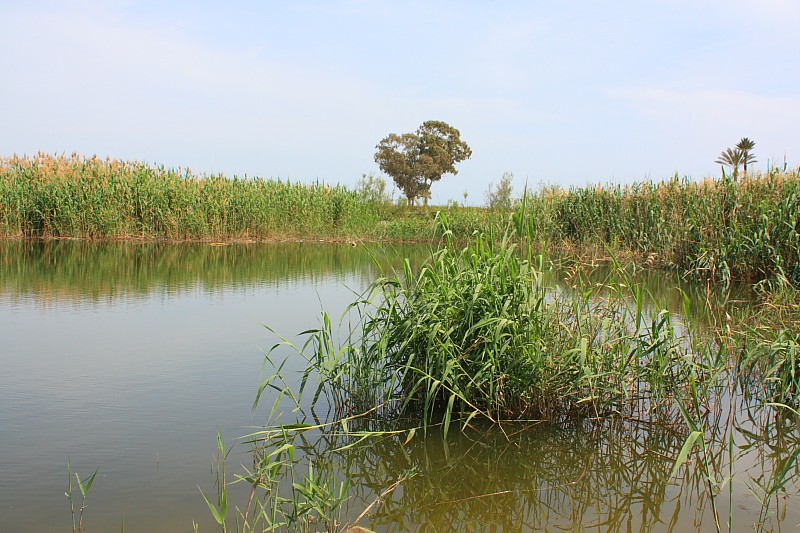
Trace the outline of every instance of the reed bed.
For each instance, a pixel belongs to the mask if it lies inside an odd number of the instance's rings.
[[[598,247],[632,251],[649,263],[670,266],[689,276],[705,281],[729,283],[733,281],[781,283],[787,281],[796,286],[800,281],[800,172],[776,172],[744,176],[736,180],[729,177],[720,180],[708,179],[698,182],[676,176],[666,182],[643,182],[627,186],[615,185],[568,189],[546,189],[528,198],[528,229],[533,237],[545,243],[577,248]]]
[[[352,190],[340,185],[331,186],[320,182],[309,185],[276,179],[246,178],[228,178],[223,175],[196,175],[189,169],[173,169],[143,163],[84,157],[77,154],[56,156],[41,153],[34,156],[0,158],[0,238],[48,238],[229,241],[314,240],[354,241],[359,239],[390,241],[430,241],[436,238],[436,209],[412,209],[390,205],[382,198],[377,198],[367,190]],[[454,231],[466,239],[472,231],[490,226],[497,217],[479,208],[456,208],[451,210]]]
[[[441,236],[436,221],[437,212],[446,212],[450,221],[449,231],[463,242],[477,232],[502,231],[510,215],[526,226],[525,237],[542,244],[542,249],[597,250],[631,253],[645,265],[671,267],[685,276],[714,283],[760,283],[769,291],[800,285],[800,171],[789,171],[696,181],[676,176],[666,181],[565,189],[550,187],[524,197],[513,210],[457,207],[410,209],[389,205],[365,192],[319,183],[308,185],[272,179],[230,179],[220,175],[203,176],[184,170],[106,159],[40,154],[32,157],[0,158],[0,237],[199,240],[261,240],[292,239],[434,241]]]
[[[58,157],[40,154],[30,158],[13,157],[0,160],[0,232],[7,236],[30,237],[133,238],[184,240],[245,239],[266,239],[280,237],[330,238],[359,236],[377,224],[377,213],[357,193],[342,186],[330,186],[320,183],[309,185],[278,180],[225,178],[221,175],[199,176],[186,169],[170,169],[139,163],[76,156]]]

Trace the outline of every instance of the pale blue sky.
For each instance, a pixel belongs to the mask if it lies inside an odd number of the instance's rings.
[[[471,204],[482,204],[488,184],[513,171],[516,185],[545,183],[565,186],[664,178],[676,172],[698,178],[720,173],[714,161],[722,150],[746,136],[756,141],[757,169],[766,169],[768,159],[800,163],[800,1],[796,0],[444,1],[191,2],[187,1],[0,1],[0,155],[74,151],[213,172],[354,185],[362,173],[379,172],[373,158],[376,143],[389,133],[413,132],[424,120],[444,120],[457,128],[473,150],[473,158],[460,164],[458,176],[447,175],[432,188],[434,202],[461,201],[466,189]]]

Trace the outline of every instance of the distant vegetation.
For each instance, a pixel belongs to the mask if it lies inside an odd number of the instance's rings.
[[[387,194],[385,181],[372,175],[365,175],[355,190],[339,185],[305,184],[275,179],[253,179],[227,178],[221,175],[200,176],[184,169],[173,169],[136,162],[40,154],[33,157],[0,158],[0,236],[7,238],[55,238],[223,241],[322,240],[334,241],[371,240],[431,240],[434,236],[436,211],[393,206]],[[467,235],[476,229],[490,225],[489,217],[481,208],[454,213],[454,225]]]
[[[697,182],[676,177],[661,183],[645,182],[627,186],[618,185],[577,188],[566,191],[558,189],[546,190],[530,197],[528,216],[532,234],[550,245],[595,246],[631,251],[640,255],[643,261],[669,266],[697,279],[726,282],[741,281],[782,280],[800,284],[800,263],[797,258],[800,247],[800,174],[774,172],[766,175]]]
[[[466,239],[476,232],[504,227],[511,216],[524,218],[525,235],[540,244],[542,249],[626,253],[632,253],[644,264],[670,267],[689,277],[716,282],[743,281],[800,284],[800,173],[783,171],[696,181],[676,176],[666,181],[565,189],[550,187],[527,193],[524,201],[511,195],[511,175],[506,175],[487,194],[489,209],[460,207],[454,202],[446,208],[411,208],[392,205],[384,180],[366,174],[355,189],[318,183],[309,185],[272,179],[230,179],[219,175],[199,176],[190,172],[138,163],[75,156],[55,157],[41,154],[34,157],[0,158],[0,236],[7,238],[62,238],[220,241],[319,240],[348,241],[369,240],[430,242],[437,237],[437,213],[447,212],[450,230],[457,239]]]
[[[332,187],[321,183],[306,185],[277,180],[247,179],[230,179],[215,175],[202,177],[185,170],[151,166],[142,163],[77,157],[54,157],[41,155],[30,158],[11,158],[0,161],[0,229],[6,236],[43,237],[132,238],[181,240],[216,239],[264,239],[282,237],[345,237],[365,233],[377,225],[376,211],[364,208],[364,203],[358,193],[341,186]]]
[[[485,203],[487,208],[494,210],[507,210],[514,207],[515,199],[513,196],[513,174],[509,172],[505,172],[497,184],[492,182],[486,192]]]

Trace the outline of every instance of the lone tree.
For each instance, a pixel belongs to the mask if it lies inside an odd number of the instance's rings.
[[[468,145],[460,139],[460,131],[441,121],[426,121],[413,133],[399,134],[391,134],[382,140],[376,147],[375,159],[382,171],[392,177],[397,186],[403,191],[408,200],[409,205],[415,205],[416,198],[423,197],[427,206],[431,184],[441,179],[444,174],[457,174],[455,164],[469,158],[473,154]]]

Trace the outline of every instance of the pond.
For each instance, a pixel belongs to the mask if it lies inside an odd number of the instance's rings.
[[[322,308],[335,319],[380,272],[378,265],[399,265],[404,256],[424,256],[423,249],[312,244],[244,244],[238,245],[58,242],[1,242],[0,253],[0,531],[65,531],[73,524],[66,492],[69,468],[84,477],[99,469],[84,514],[87,531],[192,531],[194,521],[202,532],[217,529],[199,490],[214,494],[217,431],[232,450],[228,469],[252,463],[249,446],[236,440],[266,423],[270,402],[263,398],[255,412],[252,407],[259,385],[271,369],[264,366],[264,355],[278,339],[264,325],[289,336],[317,326]],[[416,472],[359,523],[376,531],[677,530],[715,531],[706,480],[699,462],[671,475],[687,432],[657,425],[616,420],[599,423],[578,419],[555,425],[536,424],[502,431],[478,427],[444,440],[437,433],[405,443],[383,438],[370,447],[343,449],[329,455],[333,469],[350,474],[353,486],[347,514],[354,518],[405,472]],[[760,412],[752,421],[743,416],[731,445],[736,457],[733,482],[719,488],[715,501],[725,529],[729,515],[736,530],[749,529],[760,520],[789,527],[800,522],[798,488],[792,476],[764,510],[759,489],[797,450],[797,420],[774,412]],[[644,279],[651,291],[668,295],[680,281],[662,274]],[[246,505],[246,486],[232,486],[231,505]],[[727,471],[727,449],[716,458],[718,471]]]

